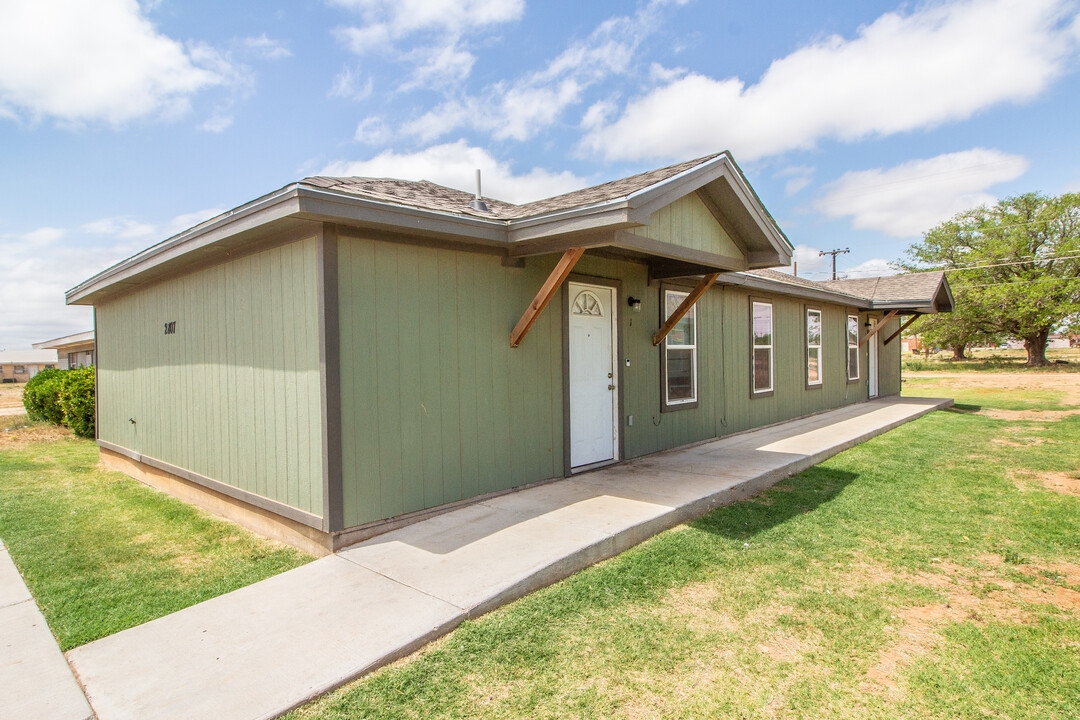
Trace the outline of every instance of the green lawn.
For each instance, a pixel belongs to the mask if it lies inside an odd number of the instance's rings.
[[[74,438],[69,431],[27,423],[24,418],[0,418],[0,533],[64,651],[304,564],[313,558],[299,551],[262,539],[233,524],[215,518],[120,474],[97,469],[98,452],[93,441]]]
[[[923,355],[907,354],[903,356],[904,371],[973,372],[1012,373],[1022,372],[1029,373],[1080,373],[1080,348],[1050,349],[1046,354],[1051,365],[1040,368],[1025,368],[1026,354],[1023,349],[995,349],[989,350],[979,349],[968,352],[970,359],[962,361],[953,361],[951,351],[943,351],[933,354],[928,359]]]
[[[999,418],[987,413],[1000,403],[1016,410],[1058,410],[1071,402],[1065,390],[1044,389],[974,394],[956,410],[937,412],[833,458],[752,500],[729,506],[461,627],[429,648],[293,712],[289,718],[841,718],[1080,718],[1080,498],[1063,491],[1080,487],[1080,416],[1062,414],[1035,419]],[[904,387],[911,393],[940,394],[946,387],[913,379]]]

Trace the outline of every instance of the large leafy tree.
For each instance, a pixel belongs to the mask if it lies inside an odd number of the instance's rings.
[[[965,360],[967,348],[978,343],[997,343],[1003,339],[1003,333],[970,296],[971,290],[960,288],[954,288],[954,312],[922,316],[911,326],[910,334],[919,335],[926,346],[946,348],[952,351],[954,360]]]
[[[1053,197],[1029,193],[963,212],[926,232],[922,241],[910,247],[901,265],[908,269],[942,268],[949,271],[949,280],[958,298],[958,312],[978,333],[1006,335],[1024,340],[1028,366],[1047,365],[1045,353],[1048,336],[1056,329],[1070,323],[1080,311],[1080,192]]]

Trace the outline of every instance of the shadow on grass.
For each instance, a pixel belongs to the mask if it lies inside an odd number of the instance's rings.
[[[817,466],[781,482],[753,498],[719,509],[691,523],[692,527],[736,540],[745,540],[782,524],[791,519],[813,511],[836,497],[860,475],[856,473]]]

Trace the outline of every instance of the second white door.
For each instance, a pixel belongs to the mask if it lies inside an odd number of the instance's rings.
[[[618,433],[616,342],[615,291],[610,287],[570,282],[569,287],[569,377],[571,468],[578,468],[617,459]]]

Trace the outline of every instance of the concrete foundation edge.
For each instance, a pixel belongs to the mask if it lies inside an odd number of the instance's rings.
[[[147,485],[195,506],[214,515],[233,522],[257,534],[292,546],[319,557],[333,553],[333,536],[329,534],[208,488],[104,447],[99,447],[100,464],[109,469],[119,471]]]

